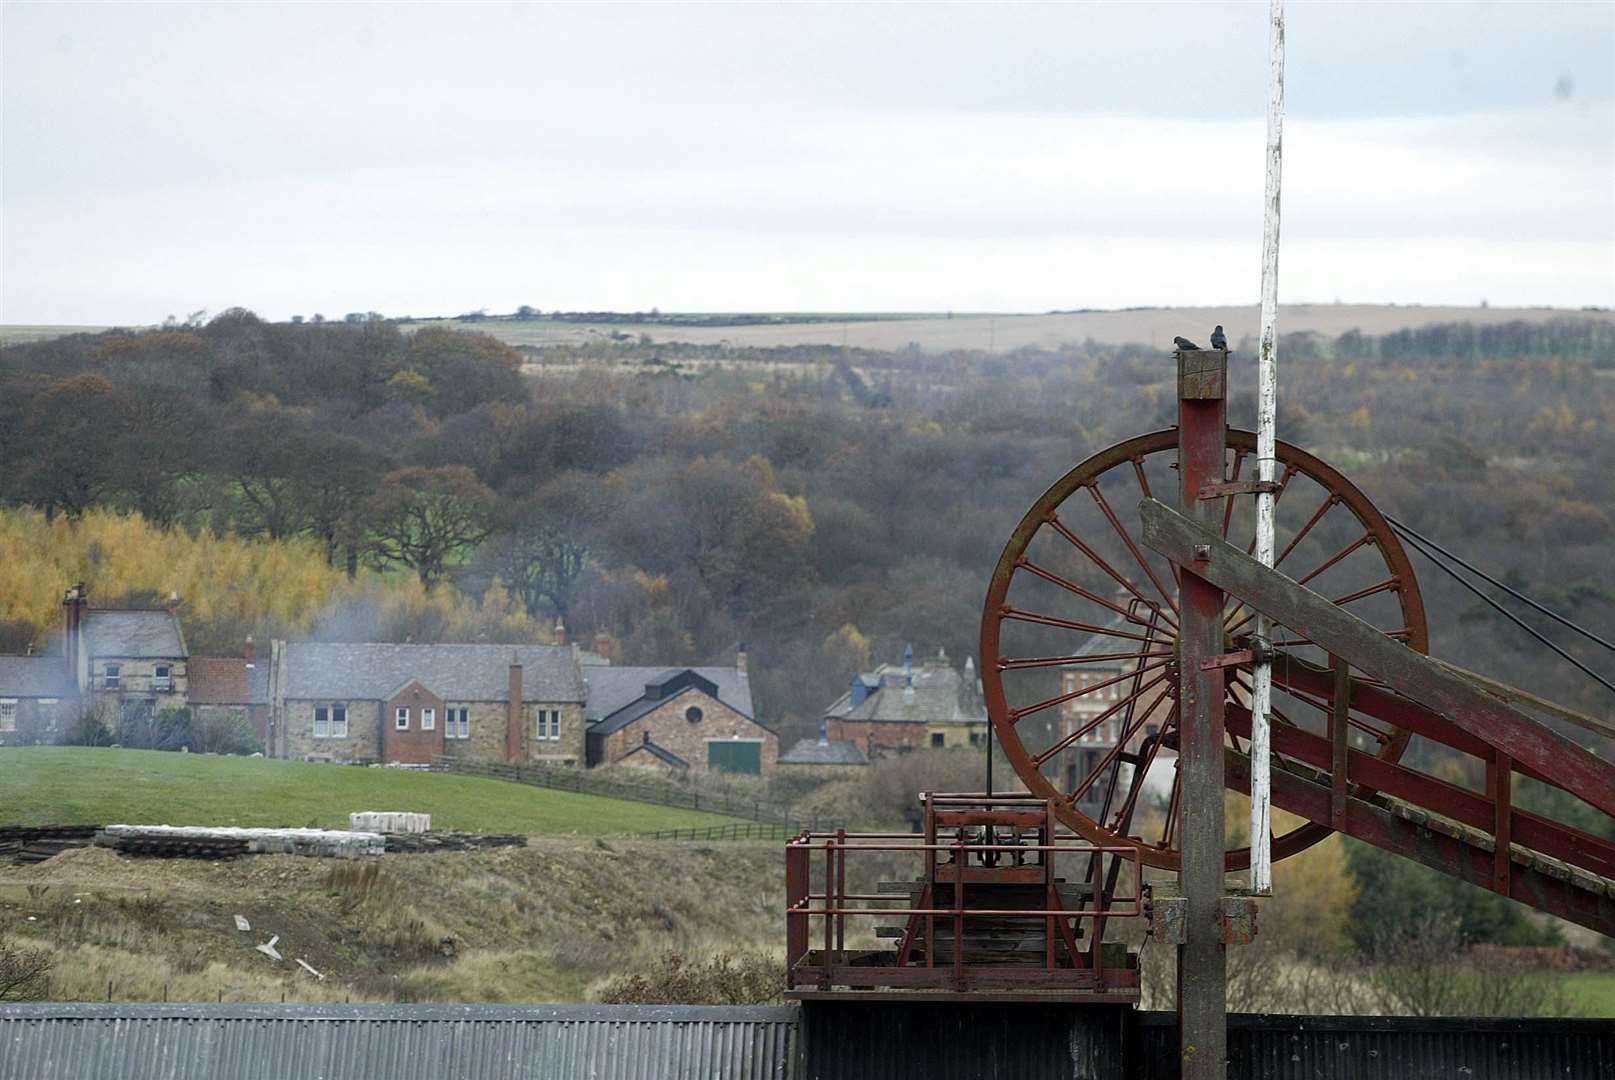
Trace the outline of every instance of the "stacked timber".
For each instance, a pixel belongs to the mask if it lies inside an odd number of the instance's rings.
[[[527,846],[528,838],[522,834],[474,833],[456,832],[434,832],[417,834],[390,834],[385,837],[386,851],[390,853],[418,853],[514,846]]]
[[[0,826],[0,858],[10,857],[21,863],[37,863],[50,858],[69,848],[90,846],[99,827],[95,825],[62,825],[22,826]]]
[[[109,835],[100,832],[95,839],[97,846],[110,847],[122,854],[166,858],[191,858],[213,860],[233,859],[248,853],[249,843],[245,838],[128,833]]]

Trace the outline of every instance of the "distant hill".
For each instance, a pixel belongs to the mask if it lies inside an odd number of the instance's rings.
[[[1253,306],[1137,308],[1046,313],[809,313],[701,315],[665,313],[637,322],[605,318],[593,322],[586,316],[425,320],[401,322],[405,330],[434,325],[481,331],[517,347],[605,341],[614,335],[645,336],[654,341],[762,347],[801,345],[833,345],[886,350],[915,345],[926,350],[973,349],[1001,352],[1027,346],[1052,347],[1091,339],[1102,344],[1138,343],[1164,348],[1178,333],[1199,340],[1220,322],[1234,346],[1258,333],[1259,309]],[[1417,306],[1361,304],[1297,304],[1280,306],[1280,327],[1285,334],[1312,332],[1332,337],[1351,330],[1377,335],[1438,323],[1498,323],[1580,317],[1615,322],[1615,311],[1545,307]],[[0,344],[43,340],[72,333],[96,332],[104,327],[0,325]]]

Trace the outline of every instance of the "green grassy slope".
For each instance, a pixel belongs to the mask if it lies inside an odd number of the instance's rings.
[[[731,819],[717,815],[466,776],[209,755],[81,747],[32,747],[0,750],[0,823],[42,824],[57,823],[347,827],[350,811],[395,810],[431,813],[436,830],[607,834],[730,823]]]

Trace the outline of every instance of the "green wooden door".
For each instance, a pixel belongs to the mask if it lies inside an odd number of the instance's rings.
[[[710,769],[717,771],[756,774],[761,774],[761,743],[754,741],[712,741],[708,744],[708,764]]]

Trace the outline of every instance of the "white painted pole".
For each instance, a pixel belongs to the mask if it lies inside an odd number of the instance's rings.
[[[1270,55],[1261,300],[1260,350],[1258,367],[1257,480],[1270,483],[1275,480],[1275,442],[1277,371],[1277,293],[1280,226],[1284,51],[1283,0],[1270,0]],[[1251,890],[1260,896],[1272,892],[1270,758],[1271,662],[1257,661],[1253,671],[1251,745]],[[1265,566],[1272,566],[1274,558],[1274,494],[1270,491],[1257,492],[1256,558]],[[1254,633],[1266,641],[1272,637],[1267,617],[1257,614]]]

